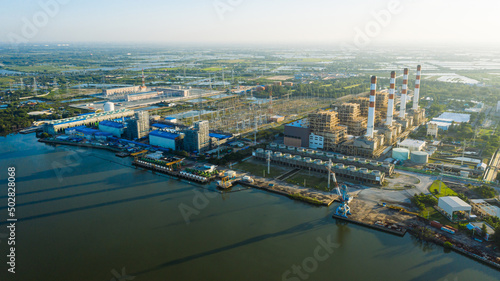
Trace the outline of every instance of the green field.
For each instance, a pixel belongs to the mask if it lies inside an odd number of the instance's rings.
[[[449,225],[455,228],[459,228],[457,223],[453,223],[435,209],[432,207],[426,207],[426,209],[420,212],[421,217],[427,218],[431,221],[437,221],[444,225]]]
[[[446,186],[445,184],[438,180],[435,180],[430,187],[429,190],[433,195],[439,198],[439,197],[446,196],[457,196],[458,194],[454,191]],[[439,186],[440,182],[441,184],[441,193],[438,194]]]
[[[237,169],[245,171],[250,173],[254,175],[262,177],[263,176],[265,171],[265,177],[268,178],[274,178],[286,172],[288,170],[283,168],[274,166],[275,165],[271,165],[270,174],[267,173],[267,164],[262,162],[262,163],[257,162],[259,161],[251,160],[247,160],[249,161],[241,162],[233,166],[234,169]]]
[[[211,72],[219,71],[223,69],[222,67],[207,67],[209,68],[205,68],[201,69],[204,71]]]
[[[308,171],[303,170],[298,173],[292,177],[286,180],[286,182],[302,186],[304,185],[304,179],[306,183],[306,187],[312,188],[325,191],[328,191],[327,187],[328,187],[326,175],[322,176],[324,175],[319,176],[319,175],[315,173],[311,173],[310,176]],[[331,187],[333,187],[333,183],[331,183]]]

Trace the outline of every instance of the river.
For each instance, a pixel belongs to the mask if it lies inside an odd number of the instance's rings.
[[[37,142],[34,134],[24,135],[12,135],[0,138],[1,180],[3,186],[0,193],[0,280],[40,281],[119,280],[149,281],[160,280],[417,280],[498,280],[498,271],[453,252],[445,253],[442,247],[421,243],[409,235],[399,237],[354,225],[339,225],[331,217],[333,207],[315,207],[264,191],[250,189],[223,195],[218,193],[211,187],[203,187],[131,167],[131,160],[118,158],[108,151],[62,146],[55,147]],[[10,165],[16,167],[16,216],[19,220],[16,225],[16,274],[8,273],[5,260],[8,253],[6,220],[7,216],[7,169]]]

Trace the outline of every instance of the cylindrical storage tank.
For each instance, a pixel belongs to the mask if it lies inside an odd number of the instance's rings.
[[[283,156],[282,155],[282,153],[280,152],[276,152],[275,151],[274,156],[279,157]]]
[[[285,149],[288,147],[286,145],[282,144],[280,144],[279,147],[279,149]]]
[[[300,160],[303,158],[299,155],[296,155],[292,158],[295,160]]]
[[[350,165],[346,168],[350,171],[356,171],[356,167],[352,165]]]
[[[283,156],[288,159],[292,158],[292,155],[288,153],[286,154],[283,155]]]
[[[411,162],[415,163],[416,164],[426,164],[428,161],[428,156],[429,156],[426,152],[418,151],[412,151],[411,154]]]
[[[295,151],[295,147],[293,146],[288,146],[288,150],[293,151]]]
[[[310,149],[308,149],[306,150],[307,154],[314,154],[314,150]]]
[[[296,151],[300,152],[304,152],[305,150],[305,148],[300,147],[296,149],[298,150]]]
[[[373,175],[380,176],[381,174],[381,172],[377,170],[373,170],[372,173]]]
[[[331,153],[328,153],[325,155],[329,158],[334,158],[335,154]]]
[[[336,164],[335,168],[340,169],[344,169],[345,165],[344,167],[344,164],[339,164],[341,163],[337,164]]]
[[[360,168],[359,171],[360,173],[367,174],[369,173],[368,169],[364,168]]]
[[[259,153],[263,153],[264,151],[264,149],[262,148],[258,148],[256,151]]]
[[[323,156],[324,154],[324,152],[318,151],[316,153],[317,156]]]
[[[104,105],[104,111],[106,112],[113,111],[115,110],[115,106],[114,103],[110,102],[106,102]]]
[[[316,164],[320,165],[324,162],[323,161],[319,159],[315,159],[314,162]]]
[[[335,157],[340,160],[345,160],[346,158],[346,156],[338,155]]]
[[[408,149],[402,148],[393,148],[392,154],[392,158],[399,160],[405,161],[409,159],[409,155],[410,153]]]
[[[355,161],[356,158],[352,156],[350,156],[346,158],[350,161]]]
[[[278,144],[274,143],[272,143],[271,142],[270,147],[274,148],[278,147]]]
[[[305,157],[303,160],[306,162],[312,162],[312,159],[309,157]]]

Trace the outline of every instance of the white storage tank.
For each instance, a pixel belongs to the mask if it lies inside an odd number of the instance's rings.
[[[416,164],[425,164],[428,162],[428,158],[429,156],[426,152],[418,151],[412,151],[411,154],[411,161]]]
[[[409,155],[410,153],[408,149],[404,148],[394,148],[392,152],[392,158],[399,160],[405,161],[409,159]]]
[[[104,111],[106,112],[113,111],[115,110],[115,106],[114,103],[110,102],[106,102],[104,105]]]
[[[280,144],[279,147],[279,149],[285,149],[288,147],[286,145],[282,144]]]
[[[288,150],[293,151],[295,151],[295,147],[293,146],[288,146]]]
[[[278,144],[274,143],[271,143],[270,146],[271,148],[275,148],[278,147]]]

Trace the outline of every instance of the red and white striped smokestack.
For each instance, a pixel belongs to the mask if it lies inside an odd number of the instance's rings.
[[[407,94],[408,74],[408,68],[404,68],[403,81],[401,96],[400,107],[400,118],[405,118],[406,112]]]
[[[391,75],[390,81],[389,96],[387,114],[386,125],[391,126],[393,122],[394,101],[395,86],[396,72],[392,70]]]
[[[365,136],[368,137],[372,138],[373,136],[374,131],[375,111],[376,91],[376,87],[377,77],[372,75],[371,80],[370,96],[369,103],[368,120],[367,127],[367,131]]]
[[[417,110],[418,109],[419,97],[420,86],[421,70],[421,65],[418,65],[417,68],[417,72],[416,77],[414,94],[413,103],[413,110]]]

